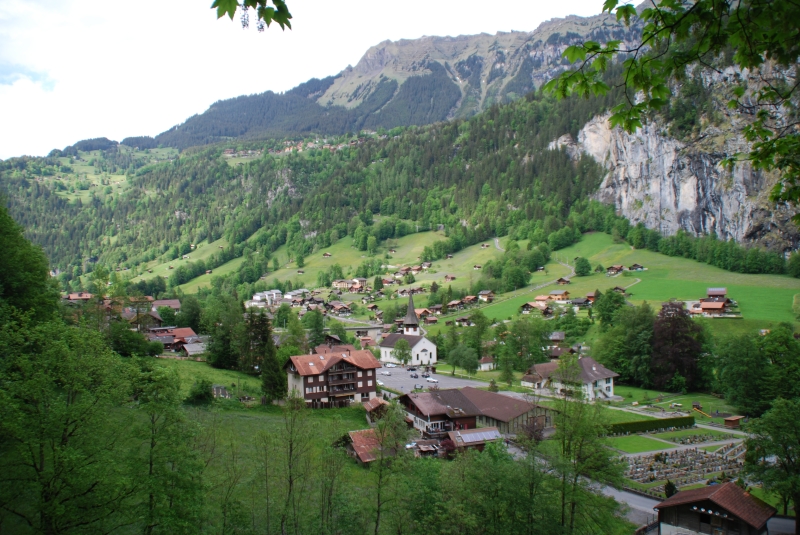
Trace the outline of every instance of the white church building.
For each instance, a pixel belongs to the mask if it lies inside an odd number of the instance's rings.
[[[402,364],[399,360],[394,357],[394,347],[399,340],[406,340],[411,348],[411,358],[407,364],[417,366],[435,365],[437,361],[437,349],[434,343],[423,336],[420,330],[418,319],[416,315],[412,296],[410,295],[407,314],[404,319],[402,333],[395,333],[385,336],[379,344],[380,352],[380,360],[384,362]]]

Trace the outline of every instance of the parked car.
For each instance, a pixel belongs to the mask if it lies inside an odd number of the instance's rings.
[[[429,377],[425,380],[428,382],[433,383],[437,383],[439,382],[438,379],[432,378],[433,377]]]
[[[414,386],[414,390],[415,389],[421,390],[425,388],[424,387],[422,384],[415,384]]]
[[[387,368],[395,368],[396,366],[396,364],[392,363],[386,363],[385,366]]]
[[[420,375],[424,378],[428,378],[430,377],[430,373],[426,372],[424,372],[424,373]]]
[[[412,366],[411,366],[407,368],[407,371],[416,371],[417,369],[416,367]]]
[[[382,381],[378,380],[376,381],[378,386],[384,386],[384,383]]]
[[[411,373],[410,376],[412,378],[419,378],[418,374],[416,373]]]
[[[387,371],[383,371],[382,370],[381,375],[388,376],[392,375],[391,374],[391,372]]]

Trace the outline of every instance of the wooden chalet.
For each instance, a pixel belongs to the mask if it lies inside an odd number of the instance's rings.
[[[609,267],[608,267],[606,271],[607,275],[616,275],[620,273],[625,269],[623,265],[613,265]]]
[[[564,277],[557,279],[556,283],[560,285],[566,285],[570,284],[570,280],[567,278],[562,278]]]
[[[597,292],[593,291],[586,294],[586,298],[592,303],[594,303],[596,298],[596,293]]]
[[[424,318],[423,322],[424,320],[425,325],[433,325],[438,323],[438,319],[436,316],[432,315]]]
[[[550,292],[549,297],[551,300],[559,302],[560,301],[568,301],[570,298],[569,291],[565,290],[555,290]]]
[[[411,425],[422,433],[424,437],[433,438],[444,438],[449,431],[475,429],[477,425],[476,418],[480,412],[474,405],[459,389],[448,389],[429,392],[417,392],[403,395],[398,398],[398,402],[403,406],[407,414],[407,420]]]
[[[546,303],[538,301],[524,303],[520,308],[521,314],[529,314],[536,310],[540,311],[543,315],[548,316],[552,314],[552,310]]]
[[[643,271],[645,268],[641,264],[635,263],[628,267],[629,271]]]
[[[292,356],[283,368],[287,371],[288,392],[295,391],[304,398],[307,404],[313,408],[348,406],[352,402],[364,402],[376,397],[376,370],[382,366],[369,350],[354,350],[346,352]]]
[[[483,290],[479,292],[478,293],[478,298],[480,301],[487,302],[489,303],[493,301],[494,297],[494,293],[492,291],[488,290]]]

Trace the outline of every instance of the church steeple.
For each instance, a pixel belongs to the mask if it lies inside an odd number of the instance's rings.
[[[417,316],[414,307],[413,296],[409,294],[409,300],[408,304],[407,313],[404,319],[403,326],[404,330],[404,334],[409,335],[419,335],[419,324]]]

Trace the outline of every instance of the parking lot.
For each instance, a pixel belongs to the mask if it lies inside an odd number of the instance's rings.
[[[452,377],[448,374],[431,374],[431,377],[438,380],[438,383],[427,382],[421,375],[423,372],[419,368],[416,372],[420,377],[416,379],[410,377],[411,372],[402,367],[392,368],[384,368],[378,370],[378,379],[383,382],[385,386],[403,393],[411,392],[416,384],[422,385],[426,389],[435,384],[442,389],[460,388],[465,386],[482,387],[488,386],[487,382]],[[390,376],[381,375],[382,372],[391,372]]]

